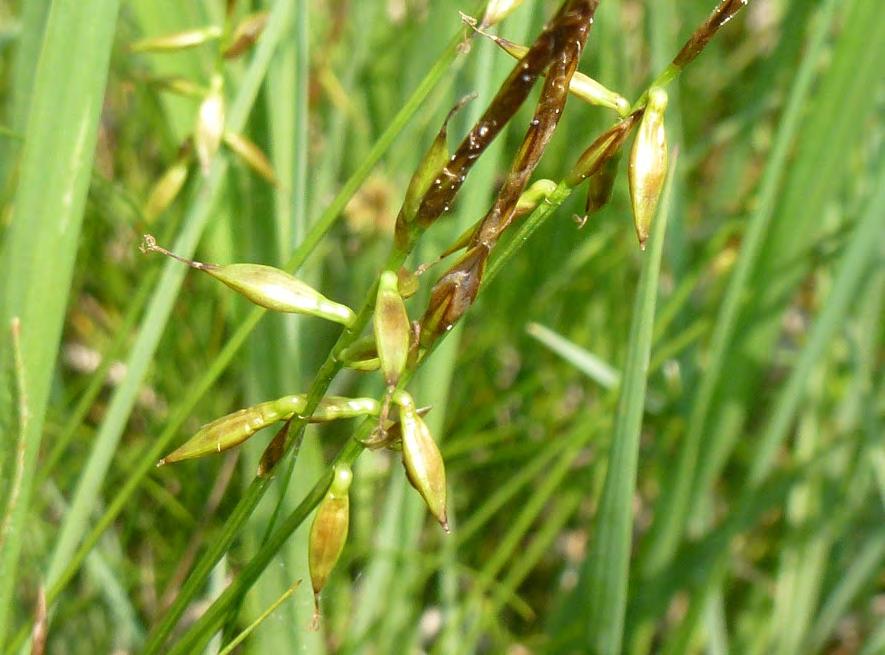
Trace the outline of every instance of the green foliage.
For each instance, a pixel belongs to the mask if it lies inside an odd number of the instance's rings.
[[[232,652],[506,652],[520,645],[538,653],[874,653],[885,641],[877,600],[883,592],[885,468],[883,359],[885,186],[880,99],[885,27],[877,0],[722,3],[723,11],[739,11],[709,43],[695,38],[677,66],[667,66],[714,5],[713,0],[600,0],[579,70],[642,107],[651,83],[667,84],[666,130],[671,169],[646,252],[640,252],[632,222],[625,142],[610,202],[578,228],[586,186],[572,187],[568,174],[591,143],[618,120],[618,112],[569,96],[549,144],[521,149],[545,77],[472,167],[456,200],[437,218],[427,220],[433,170],[410,180],[432,143],[434,171],[479,120],[515,64],[501,48],[464,27],[452,2],[133,0],[120,7],[112,0],[16,0],[0,8],[0,628],[0,653],[18,652],[31,633],[40,588],[48,595],[48,652]],[[457,273],[481,289],[453,330],[412,344],[406,358],[400,320],[394,381],[430,412],[418,418],[442,451],[450,535],[443,532],[407,479],[397,446],[398,412],[380,373],[345,369],[333,351],[370,332],[378,274],[427,264],[416,295],[404,300],[410,319],[456,295],[429,290],[459,257],[436,261],[459,237],[468,250]],[[311,317],[271,314],[174,261],[144,256],[136,248],[148,231],[178,256],[225,264],[248,261],[281,268],[356,311],[348,328]],[[377,417],[310,425],[299,415],[225,453],[154,468],[157,461],[214,419],[273,398],[302,393],[307,414],[327,395],[378,399],[388,434],[379,434]],[[315,600],[308,579],[309,519],[329,488],[335,461],[353,468],[347,542],[322,591],[320,631],[310,631]],[[527,0],[490,32],[530,47],[561,3]],[[526,183],[545,180],[543,191],[512,224],[476,223],[526,188],[512,162],[538,166]],[[212,85],[226,136],[211,124],[206,173],[186,143]],[[267,10],[254,42],[235,58],[223,58],[246,17]],[[421,217],[391,251],[397,212],[410,188],[409,211]],[[438,139],[451,108],[471,92],[478,96],[455,113]],[[152,193],[171,168],[175,185]]]

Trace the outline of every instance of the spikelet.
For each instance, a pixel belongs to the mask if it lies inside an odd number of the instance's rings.
[[[424,499],[431,513],[435,516],[446,532],[449,532],[446,504],[446,480],[444,464],[441,454],[426,424],[421,417],[409,393],[399,391],[394,398],[400,409],[400,426],[402,442],[403,461],[409,481]]]
[[[257,305],[279,312],[305,314],[319,317],[348,326],[355,320],[355,313],[349,307],[326,298],[319,292],[283,270],[264,265],[243,263],[239,264],[220,265],[197,262],[180,257],[158,245],[152,235],[145,235],[141,248],[143,252],[157,252],[173,258],[191,267],[204,272],[219,280]]]
[[[648,100],[631,152],[628,169],[630,194],[635,227],[640,246],[644,251],[667,171],[667,146],[664,122],[664,113],[667,103],[667,94],[662,88],[652,87],[648,93]]]
[[[308,551],[309,569],[315,600],[314,629],[317,627],[319,616],[319,595],[324,587],[342,552],[347,538],[349,521],[349,498],[348,493],[352,480],[352,473],[350,467],[339,463],[334,468],[332,483],[318,507],[310,530]]]

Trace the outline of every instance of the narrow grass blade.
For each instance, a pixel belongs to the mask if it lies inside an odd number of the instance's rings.
[[[88,518],[94,506],[119,441],[170,314],[186,272],[185,268],[171,261],[165,265],[155,292],[149,302],[136,339],[126,365],[127,376],[115,392],[93,445],[90,457],[81,475],[57,539],[46,577],[50,589],[56,584],[88,526]],[[230,111],[227,128],[236,132],[242,131],[271,57],[292,11],[293,0],[281,0],[275,7],[268,27]],[[223,159],[217,157],[202,193],[197,195],[173,249],[186,258],[193,254],[200,236],[209,219],[227,173],[227,166]]]
[[[673,173],[678,163],[674,154],[648,252],[645,256],[635,300],[622,385],[604,485],[591,535],[591,546],[586,558],[578,588],[588,591],[585,640],[588,652],[612,655],[620,654],[627,597],[633,520],[633,498],[635,490],[640,436],[645,398],[663,245],[671,202]]]
[[[4,331],[14,316],[21,320],[21,348],[30,418],[25,430],[21,492],[10,514],[0,552],[0,643],[4,643],[11,611],[17,605],[14,596],[25,521],[29,510],[36,463],[76,253],[89,181],[100,113],[118,7],[118,0],[93,0],[86,2],[54,1],[46,25],[45,37],[36,67],[13,215],[0,252],[0,278],[3,290],[0,296],[0,323]],[[0,380],[9,380],[10,363],[6,355],[0,363]],[[0,396],[0,417],[9,417],[7,392]]]
[[[819,58],[825,45],[831,17],[837,3],[831,1],[825,6],[819,23],[810,38],[808,50],[793,85],[762,180],[759,199],[742,240],[740,255],[729,282],[725,297],[718,312],[711,340],[709,362],[704,371],[692,405],[685,437],[680,446],[676,467],[668,487],[664,490],[645,549],[642,566],[644,575],[653,575],[662,569],[673,556],[683,533],[691,502],[691,486],[715,392],[725,368],[725,364],[737,327],[738,315],[746,298],[754,267],[761,251],[777,203],[782,181],[787,172],[787,164],[791,146],[800,127]]]
[[[284,602],[292,595],[299,586],[301,581],[297,580],[278,598],[259,615],[255,620],[219,651],[219,655],[229,655],[241,643]]]

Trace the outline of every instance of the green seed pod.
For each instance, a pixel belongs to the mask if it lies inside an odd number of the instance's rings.
[[[199,108],[197,120],[194,132],[194,141],[196,153],[204,175],[208,173],[209,167],[220,146],[224,132],[225,114],[224,99],[222,93],[222,77],[216,73],[213,77],[209,93],[204,99]]]
[[[366,416],[377,416],[380,412],[380,404],[375,398],[353,398],[329,396],[322,399],[314,411],[309,420],[314,423],[331,421]]]
[[[404,267],[401,267],[397,273],[398,281],[398,289],[400,294],[404,299],[412,297],[419,290],[419,279],[417,274]]]
[[[394,271],[384,271],[381,275],[379,283],[374,318],[374,331],[381,368],[388,388],[394,388],[406,367],[410,342],[410,325],[405,305],[398,291],[398,277]]]
[[[668,158],[664,119],[664,114],[667,104],[667,94],[662,88],[652,87],[648,93],[648,101],[631,152],[628,169],[629,184],[635,227],[641,248],[644,250],[666,175]]]
[[[222,29],[216,25],[162,36],[144,38],[130,45],[130,52],[175,52],[195,47],[216,39],[220,38],[222,34]]]
[[[230,43],[225,49],[222,56],[226,59],[232,59],[238,57],[250,49],[256,42],[260,36],[266,25],[268,17],[268,12],[264,11],[246,17],[234,30],[230,40]]]
[[[355,320],[355,313],[348,307],[330,300],[308,285],[295,278],[283,270],[268,266],[255,264],[232,264],[202,269],[211,275],[258,305],[274,311],[312,315],[345,325],[349,325]]]
[[[305,395],[291,395],[273,401],[269,401],[247,408],[242,409],[217,419],[201,427],[195,435],[181,446],[160,460],[157,466],[221,452],[237,446],[245,441],[259,430],[305,409]]]
[[[220,265],[204,263],[183,258],[158,245],[152,235],[144,235],[141,251],[146,252],[158,252],[214,277],[256,304],[271,310],[280,312],[305,314],[319,317],[348,326],[355,320],[355,313],[348,307],[330,300],[308,285],[300,281],[285,271],[269,266],[254,264],[240,264]]]
[[[244,162],[257,173],[271,184],[276,186],[277,180],[273,166],[268,158],[256,144],[241,134],[230,132],[225,132],[223,136],[224,143]]]
[[[423,497],[430,511],[438,520],[446,532],[449,532],[446,505],[446,483],[444,463],[439,450],[434,441],[426,424],[419,414],[410,395],[400,390],[394,398],[400,409],[400,425],[404,466],[410,483]]]
[[[179,77],[170,76],[166,77],[147,77],[145,81],[161,90],[170,92],[184,97],[193,98],[204,98],[208,92],[206,88],[185,78]]]
[[[547,179],[540,179],[535,182],[525,191],[520,196],[515,207],[515,216],[521,216],[527,214],[534,210],[538,205],[549,197],[558,186],[554,181]]]
[[[188,173],[188,158],[180,157],[162,175],[152,188],[145,203],[143,212],[146,222],[150,224],[171,205],[182,189],[186,181]]]
[[[340,556],[347,538],[349,519],[349,502],[348,491],[353,477],[349,466],[339,464],[335,466],[332,483],[318,507],[310,530],[308,556],[310,573],[315,599],[325,585]]]

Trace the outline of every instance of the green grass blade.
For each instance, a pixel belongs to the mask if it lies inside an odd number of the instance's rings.
[[[21,320],[21,352],[25,370],[26,394],[30,416],[24,437],[21,493],[10,513],[0,548],[0,643],[4,643],[14,601],[19,556],[22,546],[22,533],[29,510],[36,463],[81,226],[109,60],[118,7],[118,0],[95,0],[88,2],[54,1],[49,12],[43,45],[37,62],[12,221],[7,230],[0,256],[0,277],[3,287],[0,321],[4,332],[14,316]],[[0,399],[0,418],[14,415],[8,410],[10,399],[5,390]],[[10,364],[6,356],[0,364],[0,379],[6,384]]]
[[[640,436],[645,399],[659,277],[666,227],[671,204],[672,181],[677,162],[674,155],[656,220],[649,250],[645,255],[635,299],[622,384],[603,489],[593,526],[590,549],[586,558],[578,588],[588,590],[585,641],[588,652],[612,655],[620,654],[627,598],[633,517],[633,499],[635,491]]]
[[[808,50],[794,82],[762,180],[758,202],[742,240],[740,255],[729,282],[725,297],[718,312],[711,340],[709,360],[694,398],[685,437],[680,446],[677,464],[669,486],[665,490],[655,515],[655,520],[645,548],[643,574],[652,575],[661,570],[673,556],[681,538],[692,502],[691,493],[692,482],[715,392],[720,381],[737,327],[739,313],[747,295],[754,267],[761,251],[778,199],[782,181],[787,171],[787,164],[791,146],[796,138],[811,90],[818,59],[823,50],[829,28],[829,19],[838,3],[831,1],[823,9],[819,24],[810,38]]]
[[[137,337],[127,362],[127,376],[114,395],[93,446],[91,455],[82,473],[55,545],[46,576],[48,588],[56,584],[88,527],[88,520],[137,396],[171,312],[187,270],[176,262],[168,261],[164,266],[157,288],[149,302]],[[292,10],[293,0],[281,0],[275,7],[268,27],[229,113],[228,129],[235,132],[242,131],[275,48],[284,33],[282,28],[287,22]],[[182,230],[173,247],[174,251],[185,257],[191,256],[210,217],[229,168],[223,158],[217,158],[205,183],[205,188],[197,197],[186,218]]]

